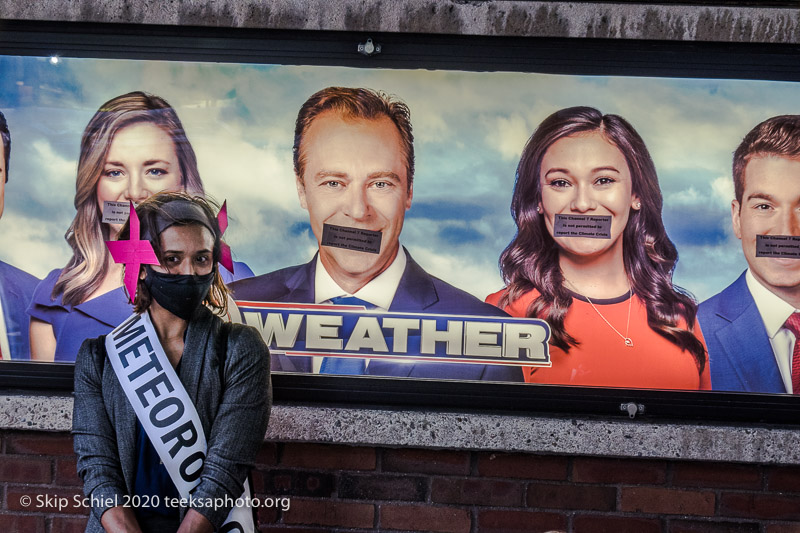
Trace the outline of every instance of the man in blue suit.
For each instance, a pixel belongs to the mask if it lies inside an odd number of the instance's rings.
[[[769,252],[757,245],[758,236],[800,236],[800,115],[785,115],[771,118],[761,123],[748,133],[734,154],[733,167],[735,199],[732,203],[732,220],[734,232],[741,241],[748,268],[733,284],[700,305],[698,317],[708,348],[712,389],[720,390],[771,393],[800,393],[800,346],[797,342],[800,332],[800,257],[771,257]]]
[[[309,212],[311,227],[319,245],[319,251],[311,262],[234,283],[231,287],[237,300],[307,303],[358,303],[373,309],[396,312],[504,316],[504,312],[426,273],[399,243],[405,213],[411,206],[413,194],[414,153],[409,110],[405,104],[368,89],[331,87],[315,93],[303,104],[297,118],[293,151],[297,190],[301,206]],[[372,359],[361,372],[371,375],[510,381],[522,381],[521,368],[501,365],[390,362]],[[273,356],[273,370],[308,372],[339,373],[321,368],[320,358]],[[366,237],[352,247],[343,239],[329,245],[330,234],[344,231],[352,234],[353,229]]]
[[[37,278],[1,261],[0,262],[0,359],[7,359],[26,360],[30,359],[29,339],[29,316],[26,311],[34,290],[39,281]],[[8,173],[11,145],[11,138],[6,119],[0,111],[0,138],[2,142],[0,146],[0,219],[4,209],[4,201],[5,187],[8,180]]]

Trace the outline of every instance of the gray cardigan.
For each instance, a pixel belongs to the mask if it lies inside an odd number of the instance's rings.
[[[197,409],[207,440],[208,449],[199,484],[193,494],[197,499],[230,496],[231,502],[240,496],[243,482],[253,464],[265,434],[271,402],[269,351],[258,330],[239,324],[225,324],[205,307],[200,307],[189,322],[178,376]],[[75,396],[73,418],[74,449],[78,457],[78,472],[84,483],[84,494],[104,501],[115,498],[122,505],[124,495],[132,495],[136,465],[136,416],[121,387],[106,354],[104,336],[84,342],[78,354],[75,367]],[[216,509],[201,507],[196,509],[218,529],[227,517],[230,507]],[[95,506],[86,528],[86,532],[103,532],[99,519],[109,506]]]

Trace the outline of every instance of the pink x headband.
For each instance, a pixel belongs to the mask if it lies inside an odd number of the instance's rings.
[[[142,264],[155,265],[160,264],[149,240],[140,240],[140,222],[132,202],[130,202],[130,211],[129,220],[130,240],[105,241],[114,262],[125,264],[124,284],[131,304],[135,299],[139,271]],[[233,273],[234,269],[230,247],[226,243],[221,242],[221,249],[220,264]],[[220,230],[220,236],[224,233],[228,225],[226,200],[217,216],[218,223]]]

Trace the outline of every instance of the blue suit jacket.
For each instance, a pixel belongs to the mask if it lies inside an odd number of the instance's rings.
[[[508,316],[505,312],[481,301],[469,294],[425,272],[404,249],[407,256],[406,267],[389,310],[393,312],[419,312],[487,316]],[[276,302],[314,303],[316,256],[311,262],[235,282],[230,287],[236,300]],[[434,363],[403,364],[377,360],[371,360],[367,368],[367,375],[468,380],[524,381],[520,367],[497,365]],[[272,355],[272,370],[294,372],[312,372],[312,358],[280,355]]]
[[[10,351],[10,358],[17,360],[30,360],[29,327],[30,316],[26,312],[31,299],[35,288],[40,280],[32,275],[5,263],[0,260],[0,304],[2,308]],[[3,358],[8,358],[8,354],[3,354]]]
[[[719,390],[770,393],[782,393],[786,392],[761,315],[749,290],[743,273],[736,281],[721,292],[699,305],[698,318],[708,349],[712,390]]]

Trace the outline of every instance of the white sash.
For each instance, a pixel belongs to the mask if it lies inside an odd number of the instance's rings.
[[[207,452],[207,442],[197,411],[164,352],[147,312],[132,315],[106,337],[105,347],[112,366],[126,395],[143,427],[182,498],[201,506],[221,504],[226,502],[209,502],[202,499],[192,498],[191,493],[198,484]],[[256,530],[250,505],[252,500],[248,481],[245,480],[243,492],[239,502],[247,503],[240,506],[234,505],[224,524],[219,533],[230,532],[252,533]]]

